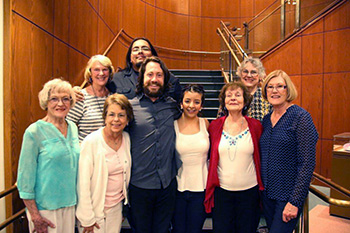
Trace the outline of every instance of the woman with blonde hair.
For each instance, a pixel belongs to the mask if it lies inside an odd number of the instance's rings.
[[[75,207],[77,200],[76,187],[79,152],[79,147],[78,134],[76,125],[65,118],[69,110],[75,103],[75,94],[71,85],[67,82],[60,79],[53,79],[45,84],[39,95],[39,100],[41,108],[47,111],[46,116],[32,124],[27,128],[24,134],[20,156],[18,170],[17,184],[20,197],[24,202],[27,208],[27,214],[30,232],[45,233],[49,232],[62,233],[74,233],[75,221]]]
[[[114,71],[111,60],[107,57],[103,55],[94,55],[89,60],[85,69],[84,75],[85,81],[90,85],[80,91],[83,95],[83,100],[77,102],[74,108],[73,107],[66,118],[70,120],[77,124],[79,132],[79,141],[81,142],[87,135],[103,126],[104,122],[102,118],[103,105],[106,99],[110,94],[110,93],[106,87],[106,85],[110,79],[112,79]]]
[[[310,114],[304,109],[292,103],[297,96],[297,92],[295,87],[289,76],[283,70],[275,70],[268,75],[262,86],[263,96],[273,107],[273,111],[265,116],[262,123],[264,129],[260,139],[261,155],[261,175],[265,189],[262,193],[263,208],[265,217],[270,233],[291,233],[295,227],[305,199],[308,194],[308,190],[315,165],[316,144],[318,139],[318,134]]]

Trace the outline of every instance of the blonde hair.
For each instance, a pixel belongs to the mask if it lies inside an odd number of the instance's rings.
[[[60,78],[56,78],[49,81],[45,83],[43,88],[39,93],[38,95],[40,107],[44,110],[47,110],[48,101],[50,97],[50,96],[53,92],[58,93],[68,93],[71,98],[71,107],[73,107],[74,106],[76,101],[76,97],[73,89],[70,83],[66,81],[64,81],[62,77]]]
[[[103,55],[95,55],[91,57],[86,66],[84,74],[84,78],[87,83],[92,83],[90,82],[91,74],[91,68],[93,64],[97,61],[109,69],[109,78],[111,79],[113,78],[114,68],[110,59],[107,57]]]
[[[267,76],[262,85],[262,95],[265,100],[267,100],[266,86],[267,86],[271,79],[275,78],[276,77],[282,77],[284,80],[286,84],[287,88],[287,101],[290,102],[296,99],[298,95],[296,88],[289,76],[284,71],[280,70],[277,70],[273,71]]]

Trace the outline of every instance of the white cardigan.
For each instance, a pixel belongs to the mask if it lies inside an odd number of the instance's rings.
[[[106,143],[104,140],[102,133],[103,128],[101,128],[87,136],[82,143],[79,161],[78,180],[77,184],[78,202],[76,211],[76,215],[82,226],[86,227],[93,225],[96,221],[105,217],[104,208],[108,177],[108,168],[105,159],[105,155],[108,148]],[[125,147],[124,160],[123,176],[124,176],[123,194],[125,198],[124,204],[128,204],[127,191],[130,178],[131,163],[130,146],[130,140],[128,132],[122,132]]]

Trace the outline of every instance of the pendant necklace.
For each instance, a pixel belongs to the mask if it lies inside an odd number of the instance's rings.
[[[247,132],[247,131],[242,134],[241,132],[243,127],[243,119],[242,117],[239,133],[237,136],[233,137],[227,134],[223,131],[222,134],[229,143],[228,150],[229,158],[232,162],[235,159],[238,145],[237,142],[238,139],[243,137]],[[231,146],[234,146],[235,148],[234,155],[230,150]]]

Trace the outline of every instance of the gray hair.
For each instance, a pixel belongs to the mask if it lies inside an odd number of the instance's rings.
[[[265,69],[260,59],[258,58],[248,57],[244,59],[244,60],[238,68],[236,74],[240,77],[242,77],[242,72],[245,68],[248,63],[250,63],[257,69],[260,81],[261,79],[262,81],[265,77],[266,76]]]
[[[51,93],[55,92],[58,93],[66,93],[70,95],[71,99],[71,107],[73,107],[74,106],[76,101],[76,97],[73,89],[70,83],[66,81],[63,80],[63,78],[55,78],[45,83],[43,88],[39,93],[38,95],[40,107],[44,110],[47,110],[48,103]]]

